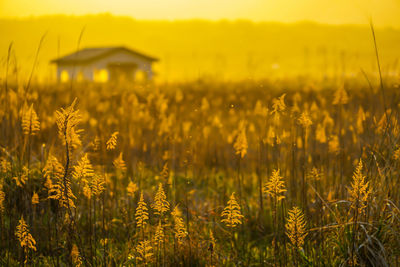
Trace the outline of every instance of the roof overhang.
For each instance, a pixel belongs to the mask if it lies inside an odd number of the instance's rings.
[[[84,53],[85,49],[77,51],[77,52],[67,55],[63,57],[51,60],[50,62],[59,65],[69,65],[84,64],[88,64],[111,55],[117,52],[123,51],[144,59],[151,62],[155,62],[159,61],[159,59],[154,57],[149,56],[139,52],[129,49],[125,47],[116,47],[114,48],[109,48],[105,51],[97,55],[86,58],[80,58],[79,52],[80,53]]]

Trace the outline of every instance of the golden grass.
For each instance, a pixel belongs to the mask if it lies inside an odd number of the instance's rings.
[[[300,86],[297,81],[225,83],[192,83],[145,87],[104,84],[33,86],[27,91],[20,87],[8,86],[8,90],[1,89],[0,128],[0,265],[46,265],[57,266],[66,264],[90,266],[138,265],[157,266],[192,266],[273,265],[288,266],[297,265],[336,266],[340,265],[387,266],[398,262],[400,254],[399,165],[398,83],[389,81],[385,84],[386,104],[381,101],[379,89],[369,88],[361,79],[348,79],[339,87],[336,80],[316,81]]]

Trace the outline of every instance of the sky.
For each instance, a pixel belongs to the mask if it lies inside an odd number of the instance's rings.
[[[21,17],[59,14],[72,15],[80,15],[104,13],[109,13],[116,15],[130,16],[137,19],[162,20],[203,19],[219,20],[224,19],[234,20],[239,19],[245,19],[255,21],[265,21],[294,22],[307,20],[321,23],[338,24],[367,24],[372,16],[375,25],[400,28],[400,0],[66,0],[0,0],[0,17]]]

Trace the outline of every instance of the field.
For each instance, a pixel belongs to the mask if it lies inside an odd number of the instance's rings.
[[[1,87],[0,134],[1,158],[0,181],[0,266],[23,266],[323,266],[396,266],[400,260],[400,211],[399,172],[400,160],[399,131],[399,78],[384,79],[382,85],[375,75],[320,80],[296,79],[232,82],[202,81],[159,85],[59,84],[18,86],[7,83]]]

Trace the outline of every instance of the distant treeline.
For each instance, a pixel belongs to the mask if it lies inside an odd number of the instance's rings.
[[[254,78],[279,77],[297,74],[310,74],[322,76],[345,75],[356,75],[362,69],[367,72],[376,71],[375,57],[373,43],[369,27],[365,26],[345,25],[337,26],[303,22],[294,24],[272,23],[274,22],[256,23],[248,21],[212,21],[198,20],[176,21],[151,21],[137,20],[127,17],[118,17],[106,14],[85,16],[50,16],[0,20],[0,71],[5,74],[10,43],[12,45],[9,60],[9,79],[24,78],[30,73],[38,48],[41,37],[45,35],[38,57],[38,61],[34,74],[34,80],[48,81],[55,77],[55,69],[48,63],[52,59],[84,47],[124,45],[159,58],[160,62],[155,67],[159,81],[188,80],[206,78],[229,80]],[[376,32],[383,71],[387,73],[397,73],[400,54],[400,29],[378,28]]]

